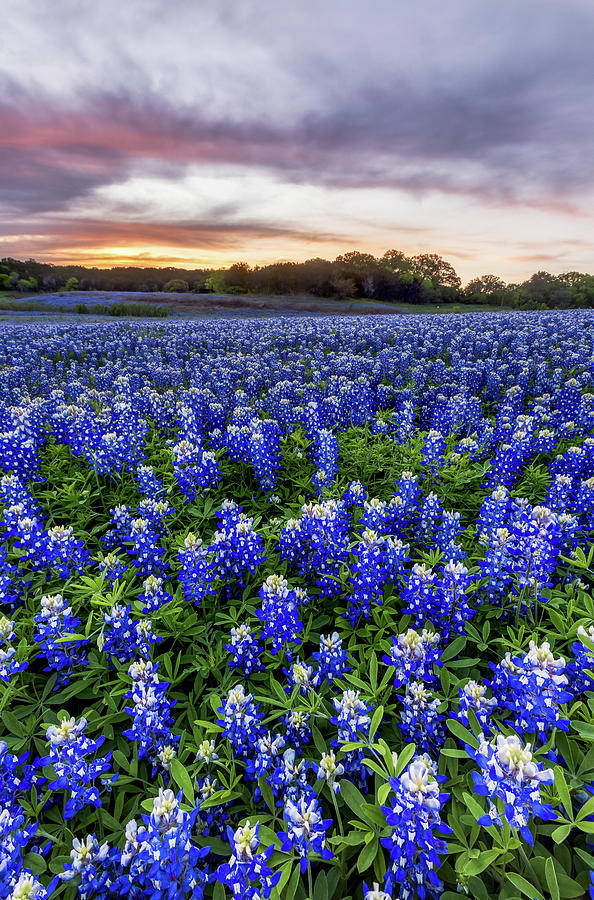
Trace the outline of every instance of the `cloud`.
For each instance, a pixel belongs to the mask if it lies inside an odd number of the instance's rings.
[[[115,244],[125,226],[146,240],[191,241],[190,231],[206,242],[213,233],[221,242],[259,231],[264,241],[285,235],[288,247],[311,233],[316,241],[354,231],[366,198],[374,189],[392,200],[395,226],[424,234],[433,229],[440,245],[450,246],[452,230],[480,212],[487,244],[494,210],[504,209],[511,220],[522,221],[522,209],[540,210],[562,241],[570,216],[590,228],[594,178],[594,120],[591,115],[591,87],[594,76],[594,10],[588,0],[569,0],[559,8],[529,0],[503,0],[495,6],[470,0],[421,0],[413,6],[400,0],[377,0],[368,6],[335,0],[272,5],[264,0],[205,0],[198,5],[179,0],[107,0],[95,5],[57,0],[49,7],[38,0],[7,0],[6,26],[0,38],[0,219],[13,235],[22,221],[23,248],[32,240],[95,240]],[[171,186],[171,199],[194,171],[216,169],[221,183],[232,172],[238,196],[198,208],[194,216],[180,215],[173,199],[152,210],[147,227],[139,218],[149,210],[151,183]],[[273,218],[256,218],[236,172],[257,173],[283,198]],[[318,208],[283,206],[298,195],[289,186],[318,187]],[[132,187],[146,184],[147,202],[140,205]],[[476,250],[455,246],[450,254],[464,260]],[[415,218],[403,221],[411,200],[416,206]],[[71,228],[64,225],[66,214],[82,220]],[[456,219],[442,221],[446,208]]]

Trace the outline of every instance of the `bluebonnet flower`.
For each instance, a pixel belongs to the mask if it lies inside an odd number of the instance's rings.
[[[304,872],[307,868],[310,855],[314,853],[319,855],[326,860],[333,858],[333,854],[325,847],[326,833],[332,823],[331,819],[323,819],[320,805],[315,797],[302,797],[295,803],[289,798],[285,804],[284,817],[287,824],[287,832],[278,836],[283,840],[282,851],[289,852],[294,849],[301,858],[300,863],[301,871]]]
[[[72,526],[54,526],[48,529],[44,555],[47,565],[56,570],[61,578],[69,578],[71,574],[76,573],[81,574],[91,558],[83,543],[74,537],[74,530]]]
[[[372,705],[368,705],[361,700],[359,691],[350,690],[344,690],[341,698],[333,698],[333,704],[337,715],[330,718],[330,722],[337,725],[338,735],[338,740],[332,742],[334,746],[339,746],[344,743],[358,741],[364,741],[368,739],[371,720]],[[363,752],[356,749],[345,753],[342,761],[345,777],[362,787],[365,787],[368,771],[365,766]]]
[[[107,865],[109,854],[109,847],[106,842],[100,846],[95,834],[88,834],[84,840],[74,838],[70,854],[71,860],[59,877],[66,882],[79,877],[78,896],[81,900],[91,900],[108,897],[109,877]]]
[[[139,599],[144,603],[143,611],[145,614],[156,611],[165,604],[171,602],[172,598],[170,594],[165,590],[163,578],[154,575],[150,575],[143,581],[143,592],[139,595]]]
[[[313,666],[304,664],[298,656],[292,663],[289,668],[283,668],[283,672],[287,675],[287,693],[291,693],[294,688],[298,686],[301,696],[307,696],[309,691],[314,689],[318,683],[316,675],[314,675]]]
[[[322,754],[319,764],[313,764],[316,771],[316,777],[321,780],[327,781],[333,792],[338,795],[340,788],[340,784],[337,779],[344,774],[344,767],[341,763],[337,763],[334,752],[332,750]]]
[[[271,653],[276,654],[284,648],[287,653],[287,657],[291,659],[291,651],[288,645],[301,643],[297,635],[302,629],[302,623],[299,618],[299,604],[297,595],[290,587],[283,575],[269,575],[261,588],[259,593],[263,606],[255,611],[262,624],[261,638],[264,640],[270,638],[272,642]]]
[[[286,743],[285,737],[279,734],[273,734],[269,731],[257,738],[255,755],[250,758],[246,761],[246,776],[253,779],[262,777],[276,768],[279,760],[281,751],[284,747]]]
[[[561,718],[559,706],[570,701],[572,694],[567,689],[568,679],[565,673],[565,660],[561,657],[555,658],[551,652],[549,643],[545,642],[539,647],[531,640],[528,652],[521,656],[511,657],[509,653],[494,669],[493,690],[501,705],[511,711],[514,717],[514,728],[521,734],[536,733],[543,742],[553,728],[568,729],[570,722]]]
[[[472,710],[476,716],[479,724],[483,730],[490,730],[490,721],[492,713],[497,706],[497,702],[496,698],[489,698],[486,696],[487,686],[472,680],[459,689],[459,708],[457,713],[457,717],[462,724],[467,727],[469,726],[468,712]]]
[[[216,576],[213,563],[210,557],[208,549],[193,533],[189,533],[185,539],[183,547],[178,551],[178,559],[181,565],[178,575],[186,601],[191,602],[197,607],[203,599],[214,592],[214,584]]]
[[[128,539],[133,543],[130,552],[140,577],[147,578],[155,573],[163,572],[165,567],[163,562],[164,550],[160,543],[159,535],[149,520],[144,518],[136,518],[131,521]]]
[[[8,682],[12,675],[24,670],[28,667],[28,662],[24,661],[19,663],[16,659],[16,652],[15,648],[9,645],[15,638],[14,625],[14,621],[9,620],[4,616],[0,616],[0,681]]]
[[[421,682],[413,682],[408,684],[403,700],[404,708],[399,726],[407,741],[414,743],[419,752],[430,752],[438,748],[442,743],[444,736],[443,722],[444,716],[438,713],[439,699],[431,699],[432,695]]]
[[[312,795],[312,789],[307,781],[307,776],[309,764],[306,760],[297,756],[297,751],[291,747],[283,751],[282,757],[276,757],[273,772],[267,776],[275,796],[281,795],[285,802],[289,798],[295,802],[302,797]]]
[[[508,736],[498,735],[489,743],[481,733],[478,737],[479,743],[478,750],[466,745],[467,754],[479,765],[480,772],[472,772],[475,793],[489,798],[489,812],[479,819],[479,824],[489,826],[494,824],[501,827],[503,816],[511,827],[519,829],[521,835],[528,843],[533,844],[532,836],[527,826],[531,817],[540,817],[544,822],[557,818],[551,806],[541,803],[540,786],[554,783],[554,775],[551,769],[542,770],[533,759],[531,744],[523,745],[517,735]],[[502,802],[502,810],[498,809],[495,803],[496,798]]]
[[[249,576],[254,574],[266,558],[262,538],[254,529],[253,518],[248,517],[234,504],[223,508],[220,515],[219,528],[214,534],[211,548],[215,574],[223,581],[227,583],[227,591],[244,590]]]
[[[106,578],[110,583],[113,586],[117,580],[121,579],[128,568],[128,565],[122,562],[114,552],[109,552],[98,564],[100,571],[104,572]]]
[[[57,882],[57,877],[46,889],[31,872],[24,870],[20,874],[17,880],[13,879],[9,885],[11,892],[8,896],[8,900],[48,900]]]
[[[570,681],[573,691],[578,695],[586,691],[594,691],[594,675],[589,675],[588,672],[594,673],[594,650],[583,642],[582,638],[587,638],[589,641],[594,643],[594,625],[590,625],[587,629],[582,626],[579,627],[577,633],[578,640],[572,644],[572,651],[574,655],[574,662],[567,667],[570,673]]]
[[[125,606],[115,603],[110,609],[104,613],[103,620],[104,624],[100,649],[105,653],[110,662],[115,659],[122,665],[137,657],[149,658],[151,646],[162,639],[153,633],[152,624],[149,619],[133,620],[131,616],[131,605]]]
[[[133,681],[132,687],[124,696],[133,700],[134,706],[124,708],[133,719],[132,727],[123,731],[123,736],[132,741],[138,741],[138,759],[147,758],[152,765],[153,773],[159,768],[168,768],[170,754],[167,748],[176,748],[180,738],[173,735],[171,728],[174,720],[171,711],[176,701],[171,700],[165,695],[169,684],[159,680],[156,665],[149,661],[142,660],[132,663],[128,671]]]
[[[331,635],[321,635],[320,640],[319,651],[315,651],[312,655],[318,662],[318,670],[316,674],[318,681],[326,678],[331,682],[336,678],[340,678],[352,668],[347,665],[348,656],[347,651],[342,648],[342,641],[337,632],[333,632]]]
[[[202,861],[209,852],[209,847],[200,848],[193,842],[192,835],[199,813],[197,808],[189,812],[180,808],[181,793],[176,797],[171,790],[160,790],[153,802],[153,809],[150,816],[143,815],[140,827],[133,819],[126,827],[126,844],[121,855],[121,867],[126,873],[119,878],[118,887],[125,896],[136,886],[142,890],[138,897],[150,896],[152,900],[172,900],[172,898],[202,900],[205,885],[208,879],[206,867]]]
[[[156,477],[152,466],[148,465],[139,465],[136,470],[136,480],[140,493],[155,497],[159,495],[164,489],[162,482]]]
[[[38,627],[33,637],[40,647],[40,655],[46,658],[48,664],[43,671],[58,671],[55,689],[68,684],[73,668],[78,665],[85,666],[88,662],[85,648],[89,641],[81,636],[62,640],[65,636],[74,634],[81,623],[79,618],[73,615],[71,607],[68,607],[61,595],[44,595],[41,599],[41,612],[35,615],[34,621]]]
[[[197,755],[197,759],[202,761],[208,763],[218,760],[219,758],[216,752],[214,740],[203,740],[198,748]]]
[[[216,879],[227,886],[236,900],[256,900],[269,897],[272,889],[280,879],[280,871],[274,875],[267,863],[274,850],[274,844],[257,853],[260,843],[258,822],[251,826],[249,818],[244,825],[239,827],[234,833],[231,827],[227,829],[228,838],[232,853],[229,862],[221,865],[216,872]]]
[[[312,479],[314,485],[319,493],[332,485],[338,472],[338,461],[339,451],[336,436],[328,429],[321,428],[316,430],[313,436],[312,454],[314,461],[318,468]]]
[[[65,715],[57,726],[49,726],[46,735],[49,745],[49,755],[40,760],[40,766],[51,765],[57,778],[48,785],[53,790],[64,790],[68,793],[64,814],[64,819],[69,819],[86,806],[101,807],[100,793],[101,787],[108,787],[118,777],[102,778],[110,770],[111,752],[102,757],[92,758],[103,744],[103,736],[93,741],[85,735],[87,720],[81,717],[78,721]]]
[[[390,853],[390,864],[386,874],[385,885],[388,898],[397,890],[400,900],[412,900],[416,897],[437,898],[442,894],[443,886],[436,873],[440,865],[440,855],[446,854],[447,846],[442,837],[452,831],[441,819],[440,813],[449,795],[441,793],[433,764],[422,756],[412,762],[399,778],[389,779],[393,794],[390,806],[383,806],[382,810],[392,831],[391,836],[380,841]]]
[[[15,805],[11,807],[5,807],[0,810],[0,872],[2,876],[0,883],[0,898],[4,900],[11,897],[14,887],[22,875],[26,877],[28,873],[24,867],[23,858],[30,848],[34,836],[38,828],[38,823],[26,822],[21,805]]]
[[[246,694],[243,685],[237,684],[229,693],[224,703],[217,711],[221,715],[217,723],[223,727],[222,735],[228,739],[235,753],[240,756],[247,755],[254,746],[261,732],[261,716],[251,694]]]
[[[360,691],[349,689],[342,692],[342,697],[333,699],[333,705],[337,715],[330,718],[330,722],[337,725],[339,742],[348,742],[362,740],[368,735],[371,718],[369,714],[373,709],[372,705],[367,705],[360,697]]]
[[[348,507],[362,507],[364,502],[367,500],[368,494],[366,487],[359,481],[352,481],[349,485],[343,496],[344,503]]]
[[[444,454],[446,447],[446,442],[440,431],[433,429],[426,434],[421,451],[421,461],[422,465],[426,466],[435,474],[438,468],[444,464]]]
[[[435,632],[425,629],[421,633],[412,629],[408,629],[406,633],[400,634],[392,638],[392,646],[390,652],[390,656],[384,655],[383,660],[386,665],[395,667],[394,680],[394,688],[398,689],[414,680],[428,683],[435,680],[433,669],[434,665],[441,666],[440,635]]]
[[[312,732],[309,724],[310,720],[310,714],[300,710],[292,710],[283,716],[281,720],[285,726],[287,734],[287,739],[290,744],[297,748],[310,742],[312,737]]]
[[[246,680],[252,673],[265,670],[261,660],[262,651],[257,638],[246,623],[231,628],[231,638],[230,643],[225,645],[225,649],[232,654],[232,658],[229,662],[229,668],[241,670]]]
[[[392,900],[391,894],[388,893],[380,888],[378,883],[374,882],[371,889],[364,881],[363,888],[364,900]]]
[[[186,503],[194,500],[199,489],[205,492],[221,481],[220,469],[214,452],[204,450],[200,443],[196,443],[183,439],[173,446],[172,450],[173,462],[173,471],[181,491],[186,498]]]

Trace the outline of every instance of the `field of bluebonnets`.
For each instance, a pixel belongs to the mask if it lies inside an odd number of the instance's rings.
[[[291,898],[378,900],[390,898],[569,898],[587,896],[594,862],[594,608],[590,584],[594,510],[594,312],[566,312],[133,324],[4,326],[0,331],[1,450],[0,787],[0,898]]]

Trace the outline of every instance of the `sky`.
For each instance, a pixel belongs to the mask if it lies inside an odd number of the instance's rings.
[[[509,281],[521,281],[537,270],[594,272],[594,7],[592,0],[447,0],[116,0],[3,0],[3,24],[0,30],[0,256],[102,266],[125,265],[224,266],[239,260],[256,266],[281,259],[329,258],[353,249],[379,254],[392,247],[408,253],[437,252],[451,262],[464,281],[491,272]]]

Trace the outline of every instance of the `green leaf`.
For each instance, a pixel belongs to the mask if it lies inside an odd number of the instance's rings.
[[[408,744],[398,755],[395,767],[395,775],[400,775],[404,770],[412,758],[416,751],[416,748],[414,744]]]
[[[462,873],[467,876],[473,875],[477,875],[482,872],[501,855],[501,851],[495,849],[480,852],[476,857],[469,859],[463,868]]]
[[[366,871],[371,865],[376,855],[379,844],[377,836],[374,836],[365,847],[361,851],[357,860],[357,869],[359,873]]]
[[[369,733],[369,740],[373,741],[375,735],[383,718],[384,708],[381,704],[375,710],[371,721]]]
[[[449,646],[445,648],[442,654],[442,661],[445,662],[456,657],[465,646],[467,641],[466,636],[460,634]]]
[[[47,867],[47,863],[44,857],[36,853],[28,853],[23,859],[23,868],[30,871],[35,875],[39,875],[46,871]]]
[[[567,816],[571,820],[573,820],[573,810],[569,791],[562,768],[560,766],[556,766],[554,770],[555,779],[554,784]]]
[[[469,745],[476,749],[479,746],[478,741],[475,736],[456,719],[448,719],[446,724],[448,728],[454,736],[464,743]]]
[[[545,900],[542,894],[522,876],[516,873],[512,873],[508,872],[506,876],[508,879],[516,887],[525,895],[533,900]]]
[[[265,778],[262,777],[257,780],[264,800],[270,812],[274,815],[276,810],[273,791],[268,782]]]
[[[313,895],[313,900],[328,900],[328,885],[326,873],[323,870],[318,873],[314,886]]]
[[[551,835],[551,836],[555,843],[559,844],[563,842],[571,832],[572,828],[571,824],[566,824],[556,827]]]
[[[182,788],[184,796],[189,803],[194,804],[195,796],[191,777],[184,766],[176,756],[171,760],[170,767],[170,772],[173,779],[180,788]]]
[[[545,875],[547,883],[552,900],[560,900],[560,892],[554,865],[552,857],[548,857],[545,863]]]

